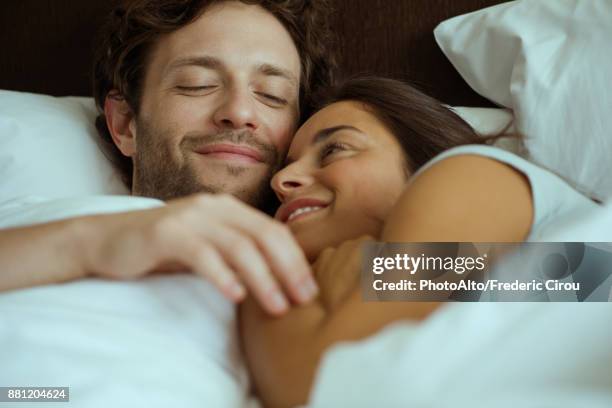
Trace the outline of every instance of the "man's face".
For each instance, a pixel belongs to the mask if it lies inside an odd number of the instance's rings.
[[[229,193],[252,205],[261,206],[269,196],[269,180],[286,155],[298,118],[300,63],[299,54],[289,34],[278,20],[263,8],[232,1],[214,4],[195,22],[161,38],[152,51],[148,61],[139,114],[130,124],[135,140],[133,194],[155,197],[165,200],[198,192]]]

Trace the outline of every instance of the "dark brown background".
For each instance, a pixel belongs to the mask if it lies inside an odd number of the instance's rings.
[[[339,34],[342,55],[341,64],[346,73],[368,72],[410,80],[429,93],[447,103],[455,105],[488,106],[488,102],[470,90],[435,44],[433,30],[436,25],[447,18],[503,2],[508,0],[335,0],[335,16]],[[92,54],[92,40],[97,27],[116,0],[2,0],[0,4],[0,88],[58,95],[91,95],[89,73]]]

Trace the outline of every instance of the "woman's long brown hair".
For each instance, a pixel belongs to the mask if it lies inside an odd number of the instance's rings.
[[[414,172],[438,154],[453,147],[470,144],[489,144],[499,138],[502,134],[487,136],[480,135],[456,113],[436,100],[404,82],[387,78],[371,76],[360,76],[345,80],[330,88],[324,90],[318,95],[317,102],[319,109],[336,102],[345,101],[354,101],[363,103],[396,137],[404,152],[409,172]]]

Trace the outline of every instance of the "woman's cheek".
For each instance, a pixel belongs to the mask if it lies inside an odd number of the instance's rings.
[[[324,186],[333,191],[340,194],[342,198],[351,198],[342,196],[346,195],[356,189],[362,181],[367,181],[367,173],[363,171],[359,164],[359,160],[352,158],[347,158],[343,159],[339,159],[325,166],[318,176]]]
[[[380,170],[370,162],[356,158],[349,158],[330,163],[325,169],[320,179],[325,186],[334,191],[334,208],[335,218],[344,224],[344,228],[349,228],[350,223],[354,223],[357,230],[362,231],[364,223],[368,224],[370,230],[372,229],[371,224],[373,219],[380,221],[382,213],[387,210],[384,204],[388,199],[381,192],[385,184],[385,180],[381,178]]]
[[[361,182],[357,184],[353,195],[354,197],[355,208],[364,216],[369,219],[373,219],[383,223],[390,208],[390,203],[392,202],[392,198],[389,193],[391,193],[384,188],[384,181],[377,181],[369,179],[366,174],[361,178]]]

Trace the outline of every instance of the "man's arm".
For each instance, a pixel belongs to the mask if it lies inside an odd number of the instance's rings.
[[[182,269],[193,272],[207,278],[229,298],[236,301],[243,299],[247,287],[268,312],[278,314],[286,312],[288,304],[285,291],[297,304],[309,300],[316,294],[316,286],[303,253],[285,226],[230,196],[197,195],[171,202],[162,207],[146,210],[83,217],[29,227],[0,230],[0,290],[5,290],[59,282],[90,276],[118,279],[134,279],[153,272]]]
[[[79,259],[82,253],[81,246],[87,239],[82,221],[77,218],[21,228],[13,228],[0,231],[0,291],[4,291],[32,286],[63,282],[78,279],[86,276],[86,271],[81,267]]]

